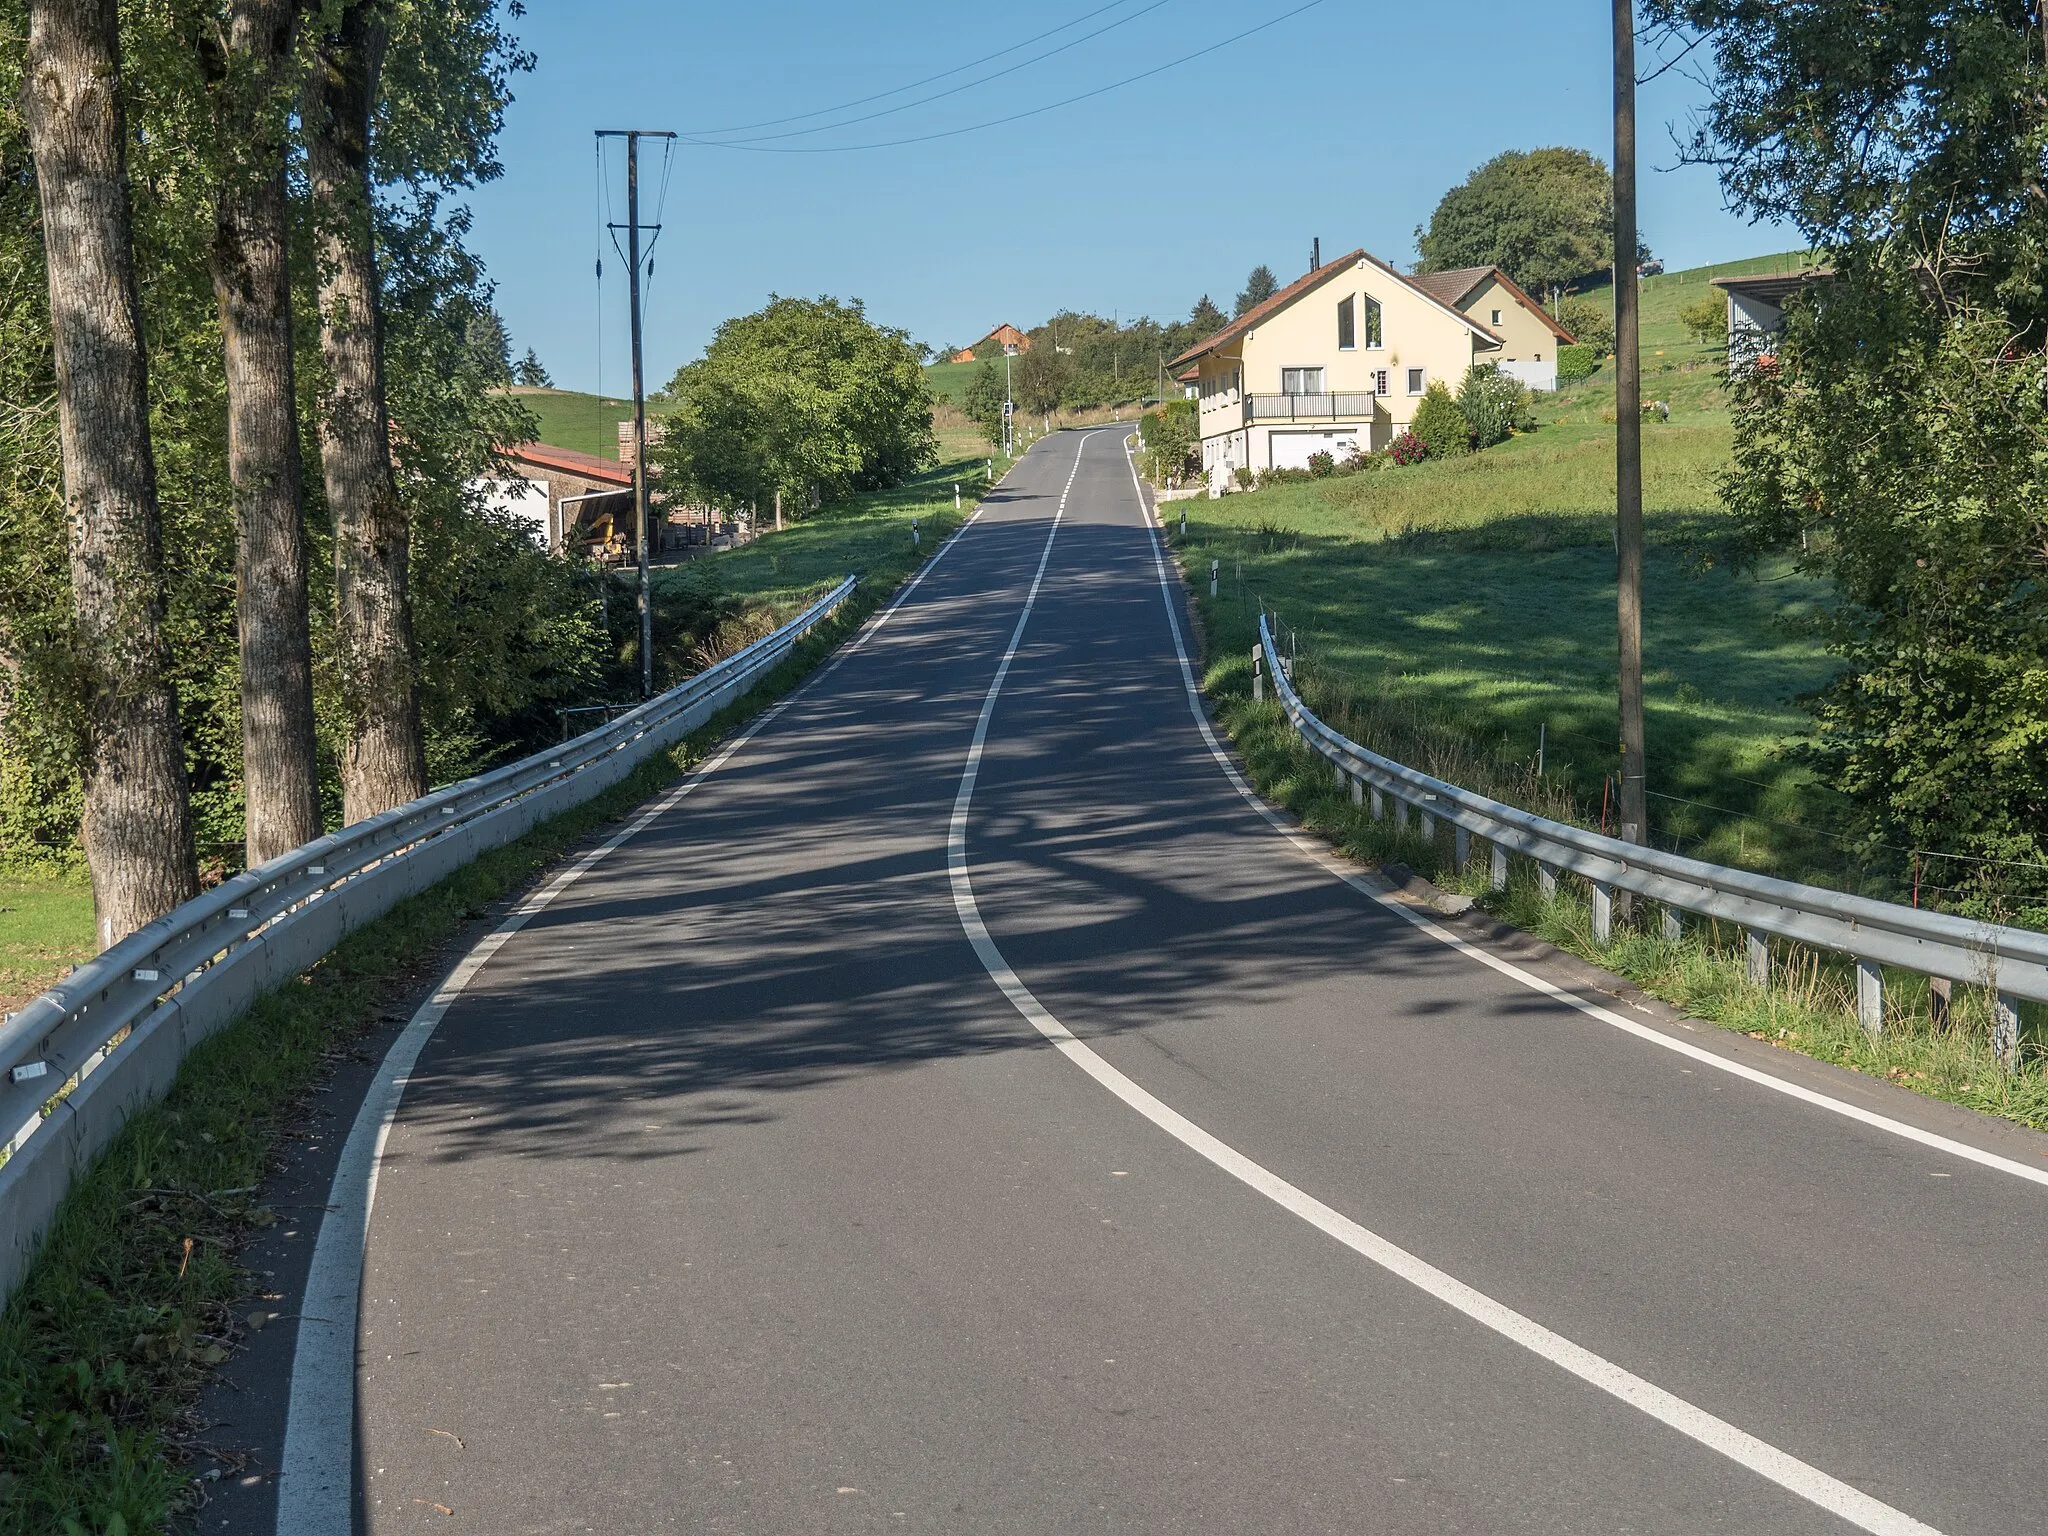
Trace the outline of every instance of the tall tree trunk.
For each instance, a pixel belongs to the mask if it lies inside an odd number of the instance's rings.
[[[93,882],[98,942],[105,947],[196,894],[194,847],[176,699],[165,673],[161,529],[149,424],[146,363],[132,241],[116,0],[31,0],[21,104],[38,177],[57,378],[71,573],[85,717],[84,838]]]
[[[325,486],[334,521],[338,651],[350,731],[342,762],[345,820],[352,823],[422,795],[427,787],[408,590],[408,532],[393,474],[383,372],[379,279],[374,252],[370,173],[370,117],[389,22],[382,0],[349,0],[333,30],[320,39],[303,106],[318,265],[322,348],[328,376],[320,427]]]
[[[302,481],[296,408],[290,280],[287,259],[286,125],[279,89],[297,27],[299,0],[232,0],[223,56],[209,39],[198,39],[212,57],[217,151],[224,161],[210,261],[223,335],[227,388],[229,464],[237,531],[237,590],[247,862],[251,868],[317,837],[322,831],[317,780]]]

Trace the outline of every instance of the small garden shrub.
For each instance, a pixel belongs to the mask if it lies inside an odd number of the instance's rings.
[[[1430,458],[1456,458],[1472,452],[1472,427],[1447,386],[1439,379],[1431,383],[1417,409],[1409,430],[1426,446]]]
[[[1394,464],[1404,466],[1418,462],[1429,456],[1427,446],[1411,431],[1404,431],[1393,440],[1388,450],[1388,456]]]
[[[1310,475],[1315,478],[1326,478],[1336,473],[1337,463],[1334,455],[1327,451],[1319,451],[1309,455],[1308,466]]]
[[[1519,381],[1503,373],[1494,364],[1478,363],[1469,368],[1457,395],[1457,404],[1471,429],[1475,445],[1482,449],[1504,441],[1517,430],[1525,430],[1533,425],[1529,412],[1527,390]]]

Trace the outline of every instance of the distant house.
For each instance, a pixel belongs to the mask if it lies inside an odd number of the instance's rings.
[[[1019,354],[1030,351],[1033,344],[1030,336],[1013,325],[1005,323],[996,327],[967,350],[972,354],[978,354],[985,346],[994,345],[1002,355]]]
[[[1727,301],[1729,371],[1739,372],[1775,352],[1776,339],[1783,330],[1785,307],[1793,296],[1834,277],[1832,269],[1818,268],[1799,273],[1713,278],[1712,283],[1723,290]]]
[[[1500,369],[1533,389],[1556,389],[1556,349],[1573,342],[1575,338],[1497,266],[1477,266],[1412,276],[1413,284],[1483,325],[1502,339],[1503,347],[1496,361]]]
[[[1361,249],[1316,268],[1182,354],[1169,365],[1178,378],[1190,363],[1196,375],[1203,467],[1212,496],[1224,494],[1238,469],[1305,467],[1311,455],[1322,450],[1338,455],[1384,449],[1411,421],[1429,383],[1441,380],[1455,387],[1474,361],[1495,361],[1504,348],[1501,336]]]
[[[949,361],[955,363],[969,363],[975,361],[975,352],[973,347],[962,349],[950,355]]]

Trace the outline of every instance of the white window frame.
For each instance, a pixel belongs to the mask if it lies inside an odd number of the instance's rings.
[[[1410,367],[1406,369],[1407,394],[1412,397],[1426,393],[1428,381],[1426,367]]]
[[[1490,323],[1494,326],[1500,326],[1503,322],[1502,317],[1504,312],[1500,309],[1496,308],[1490,311],[1492,319]]]
[[[1281,394],[1288,396],[1312,395],[1328,392],[1322,387],[1327,383],[1326,369],[1320,365],[1297,367],[1283,367],[1281,371]],[[1287,386],[1289,374],[1300,375],[1314,375],[1317,387],[1313,389],[1290,390]]]
[[[1363,309],[1359,322],[1363,337],[1362,345],[1367,350],[1385,350],[1383,305],[1369,294],[1361,294]]]
[[[1337,346],[1340,352],[1358,351],[1357,316],[1357,295],[1347,295],[1338,301]],[[1347,327],[1350,332],[1350,341],[1344,340]]]

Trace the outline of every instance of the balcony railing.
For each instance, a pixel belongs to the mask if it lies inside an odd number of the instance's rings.
[[[1370,421],[1376,413],[1379,397],[1370,392],[1324,392],[1326,393],[1253,395],[1246,396],[1246,422],[1251,423],[1285,421],[1326,421],[1347,420]]]

